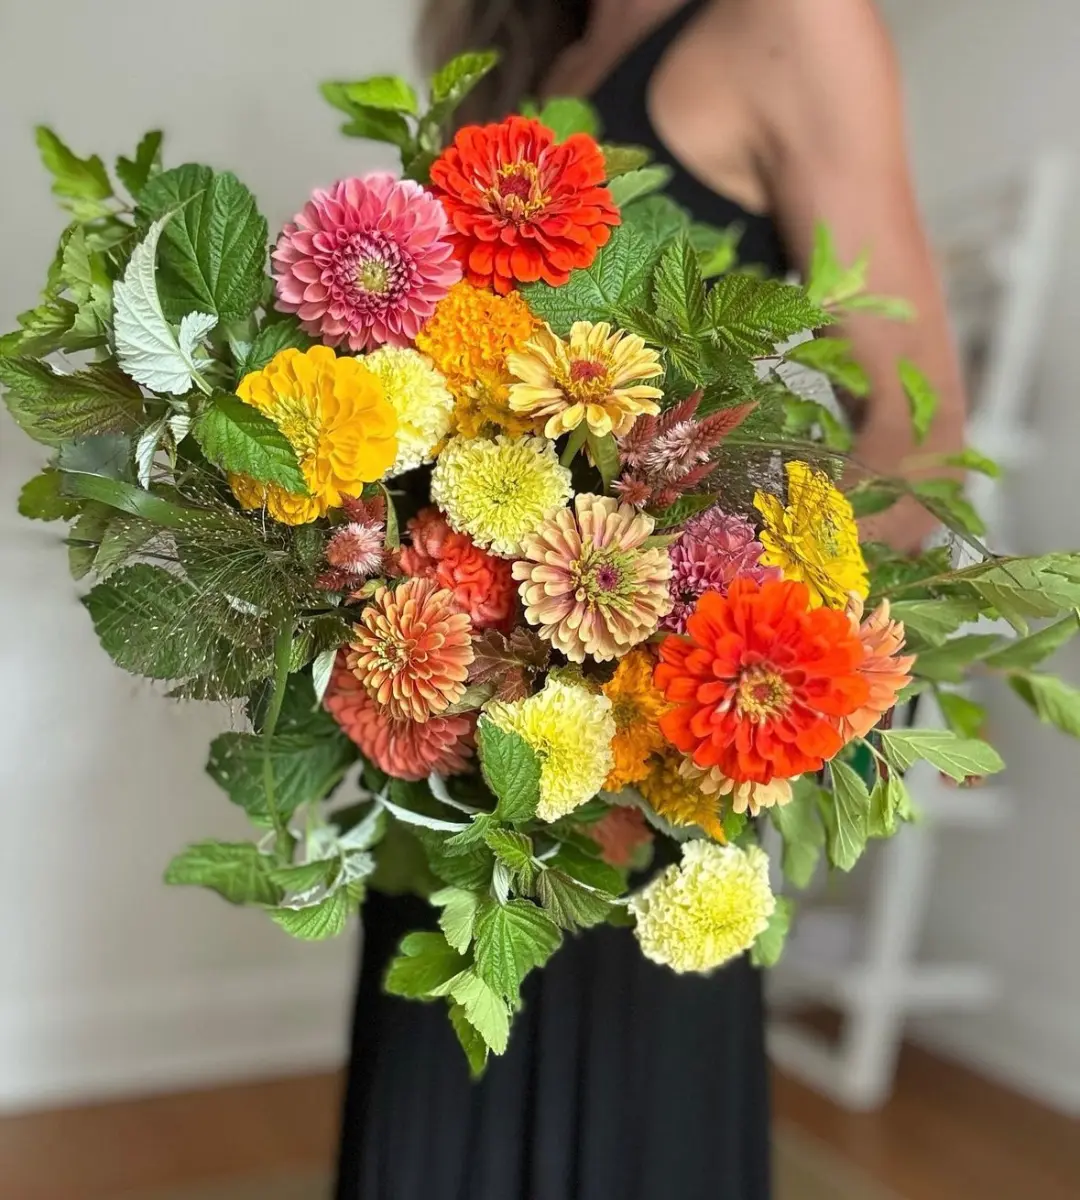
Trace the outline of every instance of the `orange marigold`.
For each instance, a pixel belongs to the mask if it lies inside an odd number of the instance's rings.
[[[826,608],[811,609],[811,596],[805,584],[786,580],[758,583],[749,579],[735,579],[726,596],[705,592],[687,623],[687,637],[669,636],[663,641],[654,680],[675,707],[659,720],[666,737],[704,771],[717,766],[731,781],[765,783],[817,771],[843,747],[837,720],[850,716],[869,700],[870,688],[860,671],[866,653],[846,614]]]
[[[846,612],[863,645],[865,656],[859,670],[869,687],[869,694],[865,703],[852,714],[839,718],[840,735],[845,743],[856,737],[864,737],[895,704],[899,693],[911,682],[910,672],[916,660],[914,655],[903,656],[899,653],[904,647],[905,629],[903,624],[890,618],[889,601],[885,601],[863,621],[864,604],[861,596],[852,592]]]
[[[701,787],[698,779],[688,776],[681,768],[685,761],[681,755],[671,752],[653,760],[649,773],[638,786],[638,790],[655,812],[674,825],[682,827],[698,827],[720,844],[726,841],[723,825],[723,805],[720,798],[707,792]]]
[[[409,579],[392,589],[380,587],[362,613],[347,654],[348,667],[376,701],[393,717],[423,723],[455,702],[463,695],[469,666],[473,662],[472,629],[468,615],[460,611],[452,593],[431,579]]]
[[[614,675],[601,689],[612,702],[612,711],[617,731],[611,745],[614,755],[614,766],[604,783],[604,791],[616,792],[629,784],[638,782],[648,774],[650,756],[664,749],[666,741],[658,725],[658,718],[670,707],[652,681],[654,659],[645,649],[635,649],[621,659]]]
[[[571,270],[588,267],[621,218],[608,189],[602,186],[605,176],[604,155],[592,137],[578,132],[557,145],[553,131],[533,119],[514,115],[497,124],[463,127],[431,167],[431,186],[450,218],[457,256],[469,281],[478,286],[491,286],[502,295],[511,291],[517,282],[543,280],[554,287],[566,284]]]

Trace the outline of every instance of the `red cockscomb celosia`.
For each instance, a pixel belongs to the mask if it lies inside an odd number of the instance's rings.
[[[543,280],[554,287],[567,283],[570,271],[589,266],[621,218],[607,188],[601,186],[605,177],[604,156],[594,139],[580,132],[557,144],[553,132],[536,120],[514,115],[497,124],[463,127],[430,169],[431,187],[450,217],[457,256],[469,281],[477,286],[489,286],[502,295],[512,290],[516,282]]]
[[[425,779],[432,771],[444,776],[462,773],[468,769],[473,752],[476,713],[432,717],[423,723],[393,717],[369,695],[366,689],[347,667],[344,655],[340,653],[323,703],[344,731],[374,765],[396,778],[413,781]]]
[[[870,687],[860,671],[866,651],[846,614],[825,608],[810,609],[810,593],[802,582],[734,580],[726,597],[711,591],[702,596],[687,623],[687,637],[669,636],[663,642],[654,682],[677,707],[660,718],[660,727],[669,740],[702,770],[717,766],[731,780],[763,783],[817,771],[844,745],[837,722],[866,704]]]
[[[507,629],[517,609],[517,586],[513,578],[510,562],[489,554],[477,546],[467,534],[454,532],[438,509],[428,506],[407,524],[412,544],[400,551],[398,560],[401,573],[410,577],[433,579],[442,587],[451,591],[458,606],[469,616],[474,629]]]

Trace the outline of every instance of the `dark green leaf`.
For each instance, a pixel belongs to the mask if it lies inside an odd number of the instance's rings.
[[[609,188],[613,200],[620,208],[664,188],[670,180],[672,173],[671,168],[661,163],[626,172],[609,182]]]
[[[877,483],[860,483],[847,493],[855,518],[860,519],[888,510],[904,495],[904,488],[885,482]]]
[[[1073,737],[1080,738],[1080,689],[1071,686],[1055,676],[1031,673],[1017,673],[1009,678],[1010,686],[1035,712],[1042,722],[1052,725]]]
[[[497,816],[504,821],[517,822],[534,818],[539,799],[540,765],[535,753],[518,734],[500,729],[492,720],[484,718],[477,727],[477,742],[484,779],[498,800]]]
[[[996,750],[981,739],[964,739],[947,730],[881,731],[880,736],[883,752],[894,769],[904,773],[914,762],[925,760],[960,784],[970,777],[979,777],[996,773],[1004,769],[1004,764]]]
[[[229,393],[216,393],[201,409],[192,431],[207,459],[227,472],[244,474],[260,482],[275,484],[290,492],[302,494],[307,493],[307,485],[294,449],[276,424],[257,409]]]
[[[26,518],[46,521],[63,520],[72,520],[79,514],[80,506],[76,501],[62,494],[60,490],[61,474],[54,468],[47,468],[26,483],[20,491],[18,506],[18,512]]]
[[[555,924],[566,930],[591,927],[605,920],[610,912],[614,897],[609,893],[589,888],[556,867],[542,870],[536,881],[536,896]]]
[[[122,182],[132,196],[136,198],[146,184],[151,174],[160,169],[160,152],[163,136],[160,131],[151,131],[144,135],[137,147],[134,160],[121,156],[116,160],[116,172]]]
[[[441,933],[420,932],[408,934],[401,942],[398,955],[391,962],[384,980],[384,988],[389,994],[415,998],[425,997],[454,978],[466,965],[467,960],[450,946]]]
[[[1026,669],[1037,665],[1053,655],[1080,630],[1080,614],[1073,612],[1060,621],[1048,626],[1029,636],[1015,640],[1000,650],[982,659],[986,666],[1000,670]]]
[[[908,400],[914,434],[917,442],[921,443],[925,440],[939,405],[939,397],[928,379],[915,363],[908,359],[901,359],[898,365],[900,380]]]
[[[414,139],[408,122],[401,114],[374,107],[353,105],[350,111],[351,119],[341,126],[341,132],[347,136],[383,142],[395,145],[405,154],[411,155],[414,151]]]
[[[776,898],[775,908],[766,928],[758,937],[752,946],[750,954],[752,964],[758,968],[772,968],[780,960],[789,931],[794,910],[794,903],[790,898],[781,896]]]
[[[717,497],[712,494],[690,494],[682,497],[667,508],[654,514],[658,531],[682,526],[691,517],[714,505],[717,501]]]
[[[560,945],[561,936],[558,928],[542,910],[529,901],[517,899],[504,904],[488,903],[478,912],[475,928],[475,970],[498,994],[516,1001],[521,983],[531,969],[542,966]]]
[[[769,279],[760,279],[745,273],[732,273],[718,280],[709,292],[708,323],[717,342],[731,353],[751,356],[772,353],[777,345],[797,333],[827,325],[832,319],[811,301],[801,287]]]
[[[221,513],[183,506],[117,478],[105,478],[93,473],[66,473],[83,470],[74,459],[65,457],[62,451],[60,469],[64,474],[62,489],[65,494],[99,502],[113,508],[147,520],[160,527],[189,532],[198,531],[234,532],[243,527],[242,518],[233,518]]]
[[[35,440],[52,447],[81,436],[134,429],[142,416],[143,402],[139,388],[115,367],[102,363],[91,364],[82,370],[66,375],[56,374],[47,364],[23,357],[0,357],[0,381],[6,388],[5,403],[16,423]]]
[[[557,854],[548,862],[549,867],[561,870],[577,881],[597,890],[614,895],[618,895],[625,891],[626,885],[625,873],[605,862],[598,854],[588,854],[577,845],[564,841]],[[595,843],[587,842],[591,846]]]
[[[261,370],[282,350],[291,348],[305,351],[314,344],[312,340],[303,330],[295,319],[291,317],[282,320],[277,320],[264,326],[256,335],[243,358],[237,362],[237,382],[250,372]]]
[[[652,284],[654,301],[658,313],[670,320],[684,333],[695,336],[702,331],[706,318],[705,290],[698,257],[686,236],[679,236],[664,249],[654,271]]]
[[[275,923],[296,939],[308,941],[320,941],[339,936],[345,930],[352,905],[348,890],[343,887],[334,891],[317,904],[297,909],[279,908],[271,910],[270,914]]]
[[[166,884],[202,886],[215,891],[232,904],[277,904],[282,891],[271,879],[272,858],[262,854],[252,843],[226,843],[210,840],[192,845],[174,858],[165,872]]]
[[[486,831],[484,840],[495,856],[509,870],[513,884],[518,891],[525,891],[532,887],[537,868],[533,860],[533,848],[531,838],[524,834],[508,829],[496,826]]]
[[[870,805],[870,794],[864,781],[848,764],[835,759],[830,765],[832,793],[823,792],[819,797],[819,808],[825,825],[827,853],[832,866],[844,871],[850,871],[860,858],[866,846]]]

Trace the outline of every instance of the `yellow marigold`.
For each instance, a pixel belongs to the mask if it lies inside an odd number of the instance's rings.
[[[652,682],[653,658],[645,649],[635,649],[622,658],[612,679],[602,687],[602,692],[611,700],[616,733],[612,743],[614,766],[604,783],[604,791],[618,791],[629,784],[640,782],[649,772],[649,756],[664,749],[667,743],[658,725],[659,718],[670,706]]]
[[[465,437],[486,436],[502,430],[514,436],[539,430],[536,422],[511,413],[508,400],[511,377],[506,370],[506,357],[511,351],[520,349],[540,325],[516,290],[502,296],[463,280],[452,287],[416,337],[417,348],[429,355],[445,377],[455,400],[455,427]]]
[[[707,796],[729,797],[732,811],[756,816],[762,808],[786,805],[792,801],[793,793],[790,779],[775,777],[768,784],[749,780],[736,782],[714,766],[705,771],[700,768],[690,759],[683,757],[678,765],[679,772],[686,782]]]
[[[570,472],[559,464],[552,443],[538,436],[513,439],[501,435],[491,441],[453,438],[439,455],[431,479],[431,498],[441,508],[454,531],[467,533],[477,545],[503,557],[515,557],[524,538],[571,497]]]
[[[229,477],[234,493],[242,507],[253,508],[265,503],[270,516],[287,524],[304,524],[340,505],[344,496],[359,495],[364,483],[382,478],[397,454],[397,419],[378,378],[355,358],[338,356],[326,346],[316,346],[305,352],[289,348],[278,353],[264,369],[247,374],[236,390],[239,398],[273,420],[295,450],[310,496],[295,495],[273,485],[265,486],[240,475]]]
[[[656,813],[674,825],[682,827],[696,826],[718,842],[726,842],[722,819],[722,806],[718,799],[705,793],[696,780],[686,777],[680,770],[682,755],[668,753],[654,761],[648,774],[637,786],[640,793]]]
[[[534,750],[541,764],[540,799],[537,811],[538,818],[549,823],[566,815],[600,792],[613,763],[611,744],[616,732],[609,699],[584,687],[549,677],[541,691],[524,699],[511,702],[492,701],[487,704],[484,717],[502,729],[516,733]]]
[[[679,972],[710,972],[749,949],[768,924],[777,904],[769,886],[769,857],[758,847],[721,846],[700,838],[683,844],[681,863],[667,868],[630,900],[629,907],[636,919],[635,935],[646,957]]]
[[[382,381],[386,398],[397,414],[397,456],[387,475],[396,476],[433,460],[438,447],[450,432],[454,400],[443,377],[422,354],[412,349],[386,345],[371,353],[360,361]]]
[[[543,431],[550,439],[575,429],[584,421],[592,433],[600,437],[613,433],[620,436],[626,434],[640,414],[658,414],[662,389],[642,382],[664,374],[657,351],[647,347],[640,336],[615,330],[606,322],[577,321],[572,325],[568,342],[560,338],[546,324],[528,341],[523,350],[510,353],[506,361],[510,371],[519,381],[511,387],[509,400],[512,411],[547,420]]]
[[[825,473],[797,460],[786,462],[788,501],[786,506],[774,495],[758,492],[753,502],[765,521],[760,540],[765,549],[760,561],[762,565],[780,568],[786,578],[805,583],[809,588],[812,607],[845,608],[851,592],[865,598],[869,590],[868,572],[859,544],[858,531],[850,502],[832,483]]]

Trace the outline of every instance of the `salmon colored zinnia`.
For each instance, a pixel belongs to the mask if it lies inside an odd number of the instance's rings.
[[[820,770],[844,745],[837,721],[856,712],[869,699],[870,687],[860,671],[866,652],[845,613],[812,605],[807,585],[785,580],[757,584],[754,580],[735,579],[726,596],[706,592],[687,624],[687,637],[669,636],[663,641],[654,680],[676,707],[659,719],[665,736],[703,771],[716,766],[731,780],[764,783]]]
[[[865,657],[859,671],[869,686],[869,695],[864,705],[849,716],[841,718],[839,726],[841,736],[845,743],[856,737],[864,737],[895,704],[899,693],[911,682],[910,672],[915,662],[915,655],[901,655],[905,639],[904,625],[890,617],[889,601],[884,601],[864,620],[864,602],[858,594],[852,593],[846,612],[853,628],[857,631],[865,651]]]
[[[621,219],[608,189],[602,186],[605,176],[604,155],[594,139],[579,132],[556,144],[555,133],[534,119],[513,115],[500,123],[462,128],[430,169],[431,186],[450,218],[456,253],[470,282],[506,294],[518,283],[541,280],[555,287],[566,283],[571,270],[588,267]]]

